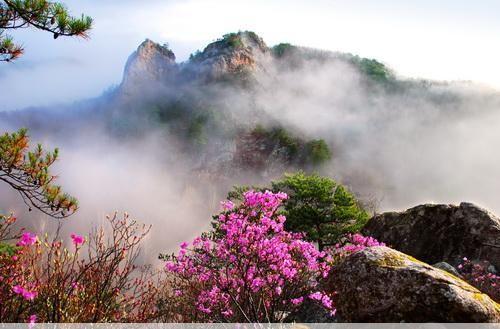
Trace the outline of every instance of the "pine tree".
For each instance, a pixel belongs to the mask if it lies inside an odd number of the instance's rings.
[[[14,42],[12,37],[5,33],[9,30],[23,28],[33,28],[49,32],[53,34],[54,40],[61,36],[76,36],[86,38],[92,25],[92,18],[83,15],[79,18],[70,16],[65,6],[61,3],[44,0],[0,0],[0,61],[11,61],[16,59],[23,54],[23,48]]]
[[[32,151],[28,151],[29,147],[29,139],[26,128],[10,134],[6,133],[0,137],[0,180],[8,184],[21,195],[23,200],[30,210],[35,208],[52,217],[57,218],[65,218],[72,214],[77,210],[78,206],[76,199],[62,192],[61,187],[53,184],[56,177],[50,174],[49,168],[58,159],[58,149],[51,152],[44,152],[40,144]]]

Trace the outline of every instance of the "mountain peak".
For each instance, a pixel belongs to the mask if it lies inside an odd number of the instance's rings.
[[[198,52],[190,57],[190,64],[196,64],[199,74],[209,79],[217,79],[229,74],[236,74],[260,69],[264,58],[269,57],[270,51],[263,39],[253,32],[249,31],[241,31],[239,32],[226,34],[221,38],[209,44],[202,52]]]
[[[168,45],[160,45],[147,38],[145,41],[141,43],[135,52],[131,54],[127,61],[125,68],[124,76],[122,84],[122,88],[127,92],[143,83],[154,82],[161,82],[165,80],[168,75],[177,69],[175,54],[169,49]]]
[[[218,52],[223,51],[233,52],[245,49],[246,50],[254,52],[261,52],[263,53],[269,50],[263,39],[253,32],[249,31],[241,31],[236,33],[230,33],[223,35],[223,37],[211,43],[205,48],[204,53],[210,53],[214,51]]]

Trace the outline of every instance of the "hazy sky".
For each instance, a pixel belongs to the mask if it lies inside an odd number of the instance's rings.
[[[161,43],[168,42],[180,61],[185,60],[189,54],[225,33],[240,30],[254,30],[270,45],[283,42],[312,47],[349,52],[377,59],[389,65],[401,75],[443,80],[471,80],[500,89],[500,44],[497,39],[500,34],[500,0],[457,1],[348,0],[341,1],[311,0],[307,1],[285,0],[188,0],[184,1],[176,0],[64,0],[75,15],[83,12],[96,19],[90,40],[60,38],[54,42],[51,36],[43,32],[17,31],[12,34],[25,46],[26,55],[14,64],[0,64],[0,95],[2,99],[0,110],[9,110],[34,105],[44,105],[75,100],[98,95],[107,88],[120,82],[124,65],[129,54],[147,37]]]

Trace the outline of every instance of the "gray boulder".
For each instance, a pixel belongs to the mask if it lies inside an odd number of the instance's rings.
[[[499,218],[471,203],[462,203],[458,206],[439,204],[435,205],[429,204],[418,206],[402,212],[389,212],[378,215],[369,220],[362,232],[364,235],[371,236],[393,248],[426,262],[432,264],[444,261],[454,266],[458,265],[463,257],[475,260],[485,260],[500,269],[500,222]]]
[[[330,288],[337,292],[335,301],[339,318],[348,322],[500,322],[500,305],[464,281],[453,275],[417,260],[412,257],[387,247],[371,247],[350,255],[333,268],[329,281]]]

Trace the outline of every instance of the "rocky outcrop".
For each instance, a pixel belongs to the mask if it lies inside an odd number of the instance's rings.
[[[208,45],[203,51],[193,56],[185,68],[185,72],[198,79],[209,81],[229,78],[235,76],[241,78],[243,74],[264,70],[265,62],[271,59],[270,51],[262,39],[252,32],[245,32],[231,33],[223,36],[222,38]]]
[[[498,269],[500,268],[500,219],[489,212],[470,203],[462,203],[458,206],[450,205],[421,205],[402,212],[389,212],[373,217],[367,224],[363,230],[364,235],[371,236],[395,249],[431,264],[443,261],[456,267],[464,256],[474,260],[485,260],[491,263]]]
[[[174,76],[178,69],[175,60],[175,55],[167,46],[163,46],[148,39],[147,38],[129,58],[126,64],[121,88],[124,93],[128,93],[132,92],[137,88],[146,88],[152,84],[164,83]]]
[[[371,247],[350,255],[339,264],[333,268],[329,283],[336,292],[336,304],[338,316],[343,321],[354,322],[500,322],[500,306],[487,296],[457,277],[419,261],[409,256],[387,247]]]

